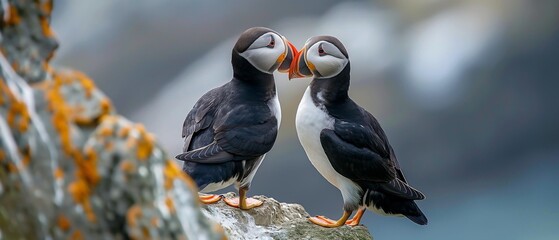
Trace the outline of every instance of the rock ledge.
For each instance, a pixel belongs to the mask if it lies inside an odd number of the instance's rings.
[[[361,226],[353,227],[345,226],[337,228],[325,228],[311,224],[307,219],[309,215],[301,205],[297,204],[281,203],[272,198],[264,196],[254,196],[253,198],[263,201],[264,205],[260,207],[246,211],[242,211],[228,206],[222,201],[215,204],[208,205],[203,208],[203,213],[210,218],[222,225],[230,239],[299,239],[303,240],[318,239],[354,240],[373,239],[365,226]],[[235,193],[226,193],[224,197],[234,197]]]

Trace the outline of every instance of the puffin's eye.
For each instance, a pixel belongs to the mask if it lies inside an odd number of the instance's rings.
[[[275,44],[275,40],[273,36],[270,36],[271,39],[267,46],[269,48],[274,48]]]
[[[322,44],[320,44],[318,48],[319,57],[320,56],[324,56],[325,54],[325,52],[323,48],[322,49]]]

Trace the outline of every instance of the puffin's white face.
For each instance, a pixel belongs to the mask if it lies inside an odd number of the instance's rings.
[[[287,51],[289,47],[285,38],[273,32],[269,32],[264,34],[255,40],[244,52],[240,53],[240,55],[251,63],[255,67],[262,72],[271,73],[276,70],[283,61],[287,55]]]
[[[312,70],[316,71],[320,76],[314,76],[317,78],[329,78],[335,76],[341,72],[345,67],[349,61],[339,49],[333,44],[327,41],[319,41],[310,46],[306,46],[305,56],[305,60],[308,67]]]

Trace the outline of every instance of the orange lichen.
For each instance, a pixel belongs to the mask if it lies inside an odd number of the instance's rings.
[[[144,239],[150,239],[149,229],[146,227],[144,226],[141,228]]]
[[[218,233],[223,236],[222,239],[223,240],[227,240],[227,238],[225,234],[225,232],[223,228],[220,224],[214,223],[212,228],[214,231],[214,232]]]
[[[137,158],[140,160],[144,160],[150,156],[152,152],[154,143],[154,139],[153,135],[147,132],[146,131],[143,125],[140,124],[136,124],[136,129],[140,132],[137,144]]]
[[[127,225],[133,227],[137,226],[137,219],[138,219],[143,215],[141,207],[138,205],[134,205],[128,209],[126,216],[127,221]]]
[[[68,71],[54,72],[53,70],[52,74],[55,82],[50,89],[56,91],[52,96],[48,96],[56,102],[64,102],[64,96],[59,89],[63,86],[77,84],[82,87],[84,97],[88,99],[92,97],[96,87],[93,81],[87,77],[84,73],[77,71]],[[69,120],[81,126],[94,126],[98,125],[102,118],[108,115],[112,112],[112,105],[109,99],[101,95],[102,99],[94,99],[90,101],[98,101],[99,107],[98,114],[93,116],[84,115],[86,111],[85,110],[84,105],[75,103],[71,104],[65,104],[66,109],[65,110],[69,116]]]
[[[0,161],[4,160],[5,158],[5,153],[3,149],[0,149]]]
[[[101,113],[100,115],[103,116],[110,114],[110,113],[112,110],[112,106],[111,101],[107,98],[105,98],[100,101]]]
[[[134,147],[135,145],[136,147],[137,141],[135,138],[130,137],[126,140],[125,144],[127,149],[128,148],[129,149]]]
[[[18,125],[18,129],[21,131],[19,132],[23,132],[27,131],[29,124],[29,118],[28,116],[25,118],[20,118],[19,124]]]
[[[29,165],[31,161],[31,157],[29,153],[24,153],[22,156],[22,162],[23,166],[27,166]]]
[[[51,28],[47,18],[41,17],[39,20],[44,36],[49,38],[54,37],[54,33]]]
[[[23,167],[25,167],[29,165],[31,161],[31,159],[29,147],[27,147],[20,151],[20,154],[22,158],[21,160]],[[16,164],[11,162],[12,163],[8,163],[7,167],[9,172],[14,173],[20,172],[19,171],[19,169]]]
[[[127,137],[130,131],[130,127],[128,126],[123,126],[119,131],[118,133],[118,137],[123,138]]]
[[[71,224],[68,218],[61,214],[57,216],[57,226],[63,231],[68,231],[70,229],[71,225]]]
[[[105,144],[105,150],[108,151],[112,151],[114,149],[114,145],[113,142],[107,141]]]
[[[76,150],[73,146],[71,139],[70,129],[69,125],[70,117],[69,110],[61,93],[60,92],[60,87],[62,86],[64,79],[60,78],[57,74],[54,74],[54,81],[51,85],[46,95],[49,110],[52,112],[52,121],[54,128],[59,134],[61,144],[64,152],[67,156],[72,157],[76,154]]]
[[[86,214],[87,219],[91,222],[95,222],[96,221],[96,217],[94,213],[90,202],[89,197],[91,193],[91,190],[87,183],[83,180],[77,180],[69,185],[68,187],[68,191],[72,196],[75,202],[80,203],[84,209],[84,211]]]
[[[5,18],[4,20],[6,25],[18,25],[21,21],[17,8],[12,4],[10,4],[6,12]]]
[[[96,222],[96,216],[93,211],[93,209],[89,200],[88,200],[83,203],[84,210],[86,214],[87,219],[91,222]]]
[[[6,99],[4,99],[4,94],[9,101],[9,104],[7,114],[7,121],[10,128],[16,130],[21,133],[27,131],[29,124],[30,118],[29,113],[27,107],[24,102],[20,101],[12,92],[5,83],[4,81],[0,81],[0,90],[2,93],[0,96],[2,96],[2,104],[6,103]]]
[[[75,149],[72,143],[70,129],[67,116],[64,112],[58,110],[53,113],[52,117],[52,121],[54,129],[58,132],[62,149],[66,156],[71,157],[75,155]]]
[[[18,171],[18,170],[17,166],[13,163],[10,163],[6,166],[8,167],[8,171],[11,173],[17,173]]]
[[[121,163],[120,167],[123,172],[128,173],[132,173],[136,170],[136,166],[130,161],[129,160],[125,160]]]
[[[75,116],[74,118],[74,122],[78,125],[83,126],[91,126],[96,124],[96,117],[95,119],[89,118],[83,118],[79,116]]]
[[[80,203],[85,201],[86,200],[90,192],[90,190],[86,182],[82,180],[78,180],[69,184],[68,189],[67,189],[75,201]]]
[[[106,115],[108,116],[103,116],[101,120],[103,123],[104,124],[108,124],[113,125],[117,123],[118,121],[118,117],[116,116]]]
[[[82,231],[77,230],[75,231],[74,231],[70,237],[71,240],[83,240],[84,238],[82,233],[80,232]]]
[[[63,170],[59,167],[55,169],[54,174],[53,174],[55,179],[57,180],[61,180],[64,176],[64,174]]]
[[[88,78],[83,74],[81,74],[79,79],[85,91],[86,96],[87,98],[91,98],[93,90],[95,90],[95,85],[92,80]]]
[[[160,219],[156,216],[155,216],[151,218],[150,223],[153,227],[159,227],[160,225]]]
[[[164,183],[164,187],[167,191],[168,190],[172,189],[174,180],[178,179],[182,181],[193,190],[196,190],[197,188],[193,180],[176,165],[176,163],[171,160],[167,160],[163,171],[164,171],[165,180]]]
[[[39,17],[39,21],[44,35],[48,38],[52,38],[54,37],[54,33],[51,28],[49,23],[49,19],[53,8],[53,4],[52,0],[48,0],[44,2],[42,2],[38,1],[37,4],[42,13]],[[53,50],[49,56],[48,56],[46,60],[48,61],[53,56],[54,52]]]
[[[176,211],[173,199],[169,197],[166,197],[165,200],[164,200],[167,207],[172,214],[174,214]]]
[[[4,78],[0,77],[0,91],[4,94],[6,94],[9,99],[13,98],[13,94],[8,87],[5,82]]]
[[[94,186],[95,185],[100,181],[101,177],[98,172],[96,167],[97,161],[97,155],[96,151],[92,148],[87,148],[85,152],[86,156],[86,159],[79,164],[81,175],[86,179],[89,184]]]
[[[109,137],[113,135],[113,130],[112,126],[103,126],[99,131],[99,135],[102,137]]]
[[[48,104],[48,108],[52,115],[52,120],[53,126],[58,135],[61,146],[64,153],[68,158],[73,159],[77,167],[75,172],[76,180],[68,185],[68,190],[76,203],[79,203],[83,208],[88,220],[92,222],[97,220],[90,202],[89,197],[93,191],[93,189],[100,180],[100,176],[97,170],[97,158],[95,150],[91,148],[86,149],[84,153],[73,144],[72,133],[72,109],[67,105],[61,90],[61,87],[65,84],[71,83],[73,80],[72,74],[59,74],[53,71],[53,80],[46,87],[46,97]]]
[[[44,14],[49,15],[51,14],[53,8],[53,4],[52,0],[48,0],[50,1],[46,1],[41,4],[40,7],[41,10]]]
[[[136,123],[138,124],[134,124],[135,127],[140,133],[144,133],[146,131],[144,125],[140,123]]]

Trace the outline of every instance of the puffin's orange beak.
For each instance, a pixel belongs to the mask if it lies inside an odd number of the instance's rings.
[[[298,51],[297,50],[295,46],[284,37],[282,36],[283,39],[287,46],[286,47],[286,51],[278,58],[278,62],[280,62],[280,66],[278,67],[278,71],[283,73],[287,73],[289,70],[292,62],[294,58]]]
[[[305,47],[298,52],[297,53],[291,64],[289,71],[289,78],[290,80],[294,78],[302,78],[314,76],[313,75],[311,71],[307,65],[305,58],[306,47]]]

